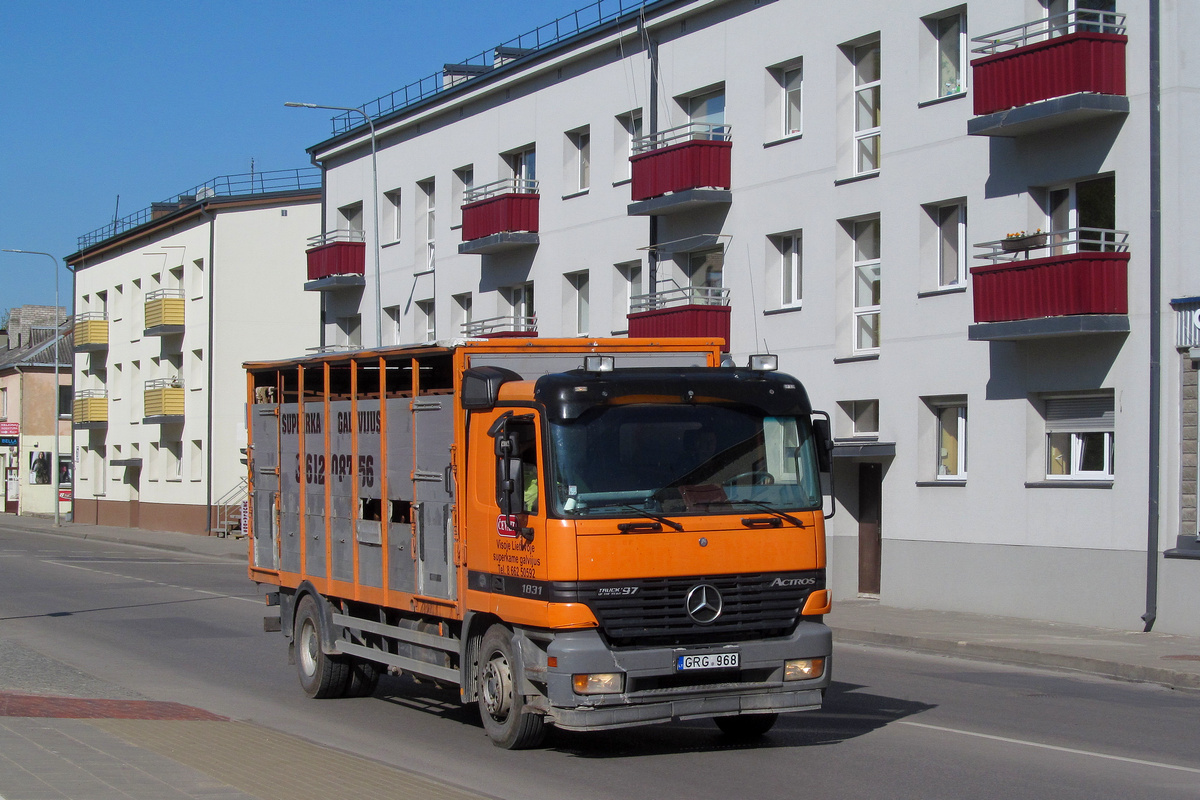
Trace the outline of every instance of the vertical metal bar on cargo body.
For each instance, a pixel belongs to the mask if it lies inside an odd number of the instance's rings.
[[[306,452],[305,399],[304,395],[305,379],[305,369],[303,365],[296,366],[297,387],[297,429],[298,443],[296,467],[299,497],[298,526],[296,534],[299,538],[299,574],[307,577],[307,541],[308,537],[307,524],[307,487]],[[282,441],[276,458],[277,462],[282,462]],[[277,399],[283,401],[286,397],[281,393]],[[280,478],[282,484],[282,463],[280,463]]]
[[[388,476],[388,449],[387,379],[386,359],[380,355],[378,359],[379,379],[380,428],[380,455],[379,476],[380,482],[381,566],[381,592],[386,604],[388,596],[390,577],[390,546],[391,498]]]
[[[362,599],[359,565],[358,524],[362,515],[361,499],[359,495],[360,482],[362,478],[359,450],[358,383],[358,371],[359,367],[357,359],[350,358],[351,430],[351,466],[350,470],[352,477],[350,519],[350,543],[352,554],[352,571],[354,587],[354,596],[357,601]]]
[[[329,361],[324,361],[323,366],[323,416],[324,468],[323,484],[325,496],[324,505],[324,539],[325,561],[323,567],[324,591],[329,592],[329,583],[332,579],[332,514],[333,506],[330,475],[332,464],[330,420],[330,396],[331,366]]]

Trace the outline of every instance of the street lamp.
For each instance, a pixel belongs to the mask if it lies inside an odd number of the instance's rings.
[[[284,107],[333,110],[359,114],[367,124],[370,132],[373,188],[372,199],[374,221],[373,234],[375,301],[377,340],[377,346],[382,347],[382,301],[380,285],[380,261],[378,189],[377,154],[376,131],[371,117],[361,108],[355,108],[297,102],[285,102]]]
[[[60,527],[60,502],[59,498],[60,480],[59,447],[59,431],[61,414],[59,388],[60,361],[59,354],[59,342],[61,323],[59,316],[59,296],[58,259],[49,253],[16,249],[2,249],[3,252],[22,254],[40,255],[51,259],[54,265],[55,299],[54,371],[54,390],[55,394],[54,409],[54,454],[52,460],[54,508],[54,519],[56,527]]]

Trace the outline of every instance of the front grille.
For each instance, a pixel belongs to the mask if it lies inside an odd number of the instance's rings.
[[[680,645],[739,641],[788,635],[797,625],[804,602],[811,591],[825,587],[824,570],[806,572],[680,577],[623,581],[583,582],[577,585],[578,599],[593,611],[606,637],[615,645]],[[710,624],[699,624],[688,615],[686,601],[689,591],[701,584],[708,584],[719,589],[723,603],[721,614]],[[625,590],[624,594],[614,592],[614,588]]]

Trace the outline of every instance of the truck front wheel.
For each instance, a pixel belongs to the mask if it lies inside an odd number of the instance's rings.
[[[309,696],[318,699],[343,696],[348,688],[351,676],[349,663],[324,654],[321,645],[321,619],[316,601],[311,595],[305,595],[297,606],[295,615],[294,642],[299,679],[302,687]]]
[[[522,711],[523,697],[515,684],[517,658],[511,632],[505,627],[497,624],[487,630],[480,645],[477,672],[477,685],[478,703],[484,729],[495,745],[508,749],[524,749],[536,747],[543,741],[546,731],[543,716]]]

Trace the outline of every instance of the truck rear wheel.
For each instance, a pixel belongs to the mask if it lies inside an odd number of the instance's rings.
[[[525,700],[515,685],[517,658],[511,632],[506,627],[497,624],[488,629],[480,644],[477,677],[478,704],[485,731],[496,746],[511,750],[538,747],[547,733],[543,715],[521,711]]]
[[[778,720],[778,714],[774,713],[750,714],[745,715],[716,717],[714,721],[723,733],[732,738],[743,740],[749,740],[759,738],[770,730]]]
[[[318,699],[344,696],[350,684],[350,666],[346,661],[324,654],[321,645],[321,618],[317,603],[311,595],[306,595],[297,605],[295,617],[294,636],[297,669],[301,686],[309,696]]]
[[[349,662],[348,667],[349,672],[346,691],[344,696],[349,698],[358,697],[367,697],[373,695],[380,679],[381,669],[379,665],[373,662],[362,659],[354,658]]]

